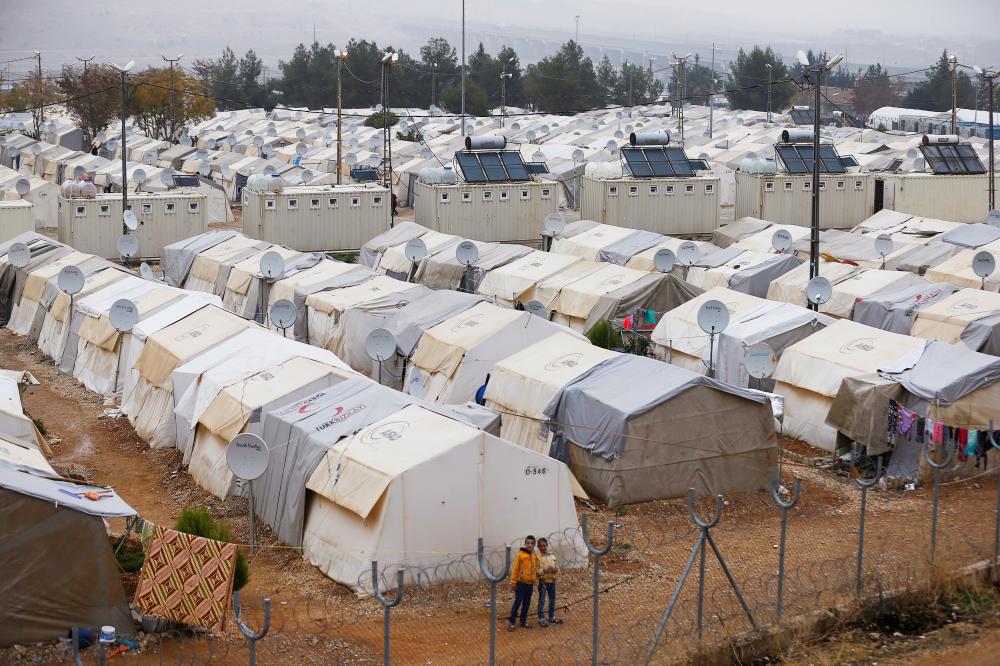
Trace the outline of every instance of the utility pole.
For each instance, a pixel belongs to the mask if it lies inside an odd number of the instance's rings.
[[[432,82],[430,100],[430,105],[433,106],[435,105],[436,81],[436,72],[438,66],[436,62],[431,64],[431,72]]]
[[[958,134],[957,125],[957,67],[958,59],[956,54],[949,54],[948,59],[951,71],[952,95],[952,100],[951,123],[950,133],[954,135]]]
[[[461,56],[462,60],[461,65],[461,118],[460,129],[462,137],[466,136],[466,125],[465,86],[466,64],[465,37],[465,0],[462,0],[462,6],[461,27],[462,31],[461,46]]]
[[[95,56],[93,55],[88,58],[82,58],[76,55],[76,59],[83,62],[83,70],[84,74],[86,74],[88,67],[90,61],[94,60]]]
[[[576,29],[575,30],[575,43],[579,45],[579,24],[581,15],[576,15],[575,18]]]
[[[36,99],[39,110],[39,120],[37,129],[40,132],[41,125],[44,124],[44,105],[42,97],[42,75],[41,56],[40,51],[36,50],[35,54],[37,61],[37,72],[36,95]]]
[[[179,61],[184,55],[180,54],[173,58],[169,58],[165,55],[161,53],[161,57],[164,61],[169,63],[170,73],[170,98],[169,100],[170,124],[168,135],[168,141],[173,141],[176,130],[176,119],[174,105],[175,84],[174,75],[174,63]]]
[[[348,55],[347,50],[342,50],[336,53],[337,59],[337,172],[336,176],[338,185],[342,184],[342,176],[341,172],[342,168],[342,66]]]
[[[502,62],[502,72],[500,76],[501,82],[501,127],[504,127],[504,125],[506,114],[506,80],[512,77],[512,74],[506,72],[506,67],[510,59],[507,59]]]
[[[715,43],[713,42],[710,68],[711,70],[711,87],[709,99],[709,138],[713,138],[714,134],[714,101],[715,89],[717,84],[716,75],[714,68],[715,58]]]
[[[678,67],[678,78],[677,82],[678,92],[678,123],[681,143],[684,144],[684,117],[685,77],[685,69],[686,59],[691,56],[691,52],[679,57],[676,53],[672,53]]]
[[[768,73],[767,100],[767,122],[769,125],[772,121],[771,103],[772,89],[772,78],[773,66],[769,63],[765,63]]]
[[[995,186],[995,142],[994,97],[995,78],[1000,74],[997,70],[990,74],[977,66],[973,66],[974,71],[987,83],[989,121],[988,126],[988,164],[989,169],[988,178],[988,211],[996,211]]]
[[[111,67],[120,73],[120,110],[121,132],[120,146],[121,154],[122,209],[123,217],[128,208],[127,185],[128,176],[127,174],[126,125],[127,112],[126,105],[126,80],[128,73],[134,65],[134,61],[130,61],[123,67],[119,66],[114,63],[109,63]],[[122,219],[122,234],[128,234],[128,228]]]
[[[391,140],[391,129],[389,118],[391,68],[398,60],[398,52],[387,51],[381,59],[382,71],[382,104],[383,126],[383,174],[384,186],[389,190],[390,198],[392,193]]]

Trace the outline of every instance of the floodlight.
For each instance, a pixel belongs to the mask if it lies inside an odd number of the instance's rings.
[[[825,68],[827,70],[831,70],[841,62],[842,62],[844,57],[842,53],[836,56],[826,63]]]
[[[802,50],[798,50],[796,56],[799,63],[801,65],[804,67],[808,67],[811,64],[805,54]]]
[[[112,68],[121,73],[128,73],[134,66],[134,60],[130,60],[124,67],[120,66],[113,62],[109,62],[109,64]]]

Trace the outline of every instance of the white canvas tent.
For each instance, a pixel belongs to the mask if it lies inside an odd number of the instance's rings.
[[[910,332],[912,336],[962,345],[974,351],[1000,356],[1000,294],[966,287],[955,292],[949,296],[918,311]]]

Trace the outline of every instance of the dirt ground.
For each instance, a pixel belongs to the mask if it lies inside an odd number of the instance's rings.
[[[170,526],[185,506],[202,505],[230,526],[237,540],[248,541],[245,500],[234,498],[221,502],[196,486],[182,467],[178,451],[150,449],[140,441],[126,419],[104,418],[104,405],[71,377],[62,376],[31,342],[0,330],[0,367],[30,370],[42,383],[25,389],[25,410],[44,427],[57,471],[114,487],[145,519]],[[382,653],[382,609],[375,600],[357,598],[350,590],[329,580],[293,549],[280,546],[265,524],[258,523],[258,537],[265,547],[250,557],[251,579],[242,593],[251,626],[260,625],[260,599],[272,598],[272,631],[258,648],[259,663],[379,663]],[[617,524],[616,547],[602,562],[601,660],[632,661],[653,633],[697,536],[682,501],[649,503],[610,511],[579,505],[580,512],[589,511],[591,532],[599,543],[609,520]],[[859,495],[850,478],[810,463],[811,450],[798,443],[784,442],[791,454],[783,465],[783,483],[791,489],[794,475],[803,481],[803,493],[798,505],[789,512],[786,613],[821,608],[850,598],[858,531]],[[407,664],[481,664],[486,658],[488,623],[488,588],[482,584],[408,589],[408,597],[392,612],[393,662]],[[926,566],[930,490],[884,491],[875,488],[868,497],[865,561],[866,585],[890,586],[918,575]],[[758,619],[771,615],[779,533],[778,514],[766,492],[726,500],[721,523],[712,533]],[[566,572],[560,583],[562,626],[497,633],[498,663],[590,661],[590,572]],[[996,475],[974,471],[967,481],[947,476],[941,491],[939,558],[957,565],[974,562],[991,552]],[[900,657],[909,664],[931,664],[931,659],[993,664],[1000,641],[1000,626],[992,626],[921,653],[921,661]],[[247,663],[243,642],[232,628],[224,636],[169,641],[162,653],[201,663]],[[709,551],[706,586],[706,631],[740,632],[749,628]],[[670,660],[692,645],[695,578],[688,582],[656,662]],[[0,652],[0,663],[57,661],[52,651],[9,650]],[[506,584],[499,585],[498,616],[504,616],[512,599]],[[135,663],[157,662],[161,656],[153,651],[125,658]],[[701,515],[709,515],[708,499],[698,502]]]

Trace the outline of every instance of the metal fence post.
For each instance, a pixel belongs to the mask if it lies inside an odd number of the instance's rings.
[[[501,573],[494,575],[485,559],[483,539],[478,537],[477,551],[479,566],[483,575],[490,583],[490,628],[489,651],[489,664],[492,666],[495,662],[496,628],[497,583],[506,578],[509,573],[511,564],[511,546],[506,544],[504,565]]]
[[[587,550],[594,558],[593,585],[593,605],[591,666],[596,666],[598,662],[599,644],[599,604],[600,582],[600,559],[609,552],[613,546],[615,525],[612,521],[608,521],[607,528],[607,541],[605,547],[600,549],[594,547],[589,538],[588,521],[588,514],[584,512],[581,519],[582,527],[582,537]]]
[[[859,477],[855,479],[858,486],[861,490],[861,501],[859,527],[858,549],[856,559],[856,596],[860,596],[862,589],[862,577],[864,545],[865,523],[865,516],[867,501],[867,491],[876,484],[881,476],[882,467],[881,458],[877,458],[876,469],[876,474],[871,480],[864,480]]]
[[[800,479],[794,478],[794,488],[791,499],[787,502],[782,500],[778,491],[778,479],[776,478],[772,481],[770,489],[772,497],[781,510],[781,529],[779,547],[779,559],[776,606],[776,620],[780,622],[782,611],[785,564],[785,560],[788,510],[796,505],[800,497],[801,485]]]
[[[79,644],[79,628],[74,626],[71,630],[71,645],[73,662],[75,666],[84,666],[80,655]]]
[[[403,585],[404,573],[401,569],[397,571],[397,592],[395,598],[391,601],[387,600],[383,595],[379,588],[378,573],[378,565],[377,561],[372,561],[372,584],[374,594],[384,609],[384,613],[383,632],[384,636],[383,653],[383,662],[384,666],[390,665],[391,643],[391,609],[400,603],[403,597]]]
[[[925,442],[923,448],[923,454],[926,461],[931,467],[933,471],[933,496],[931,530],[931,550],[930,557],[932,564],[935,560],[936,552],[937,530],[939,507],[939,470],[943,469],[951,462],[953,454],[951,447],[946,444],[943,445],[945,456],[944,460],[939,463],[934,461],[930,449],[930,443]]]
[[[232,596],[232,603],[235,623],[240,632],[248,640],[249,666],[255,666],[256,662],[256,642],[264,638],[268,634],[270,623],[270,598],[265,598],[263,604],[263,612],[264,616],[262,629],[257,632],[250,631],[250,628],[241,621],[240,590],[235,590]]]

